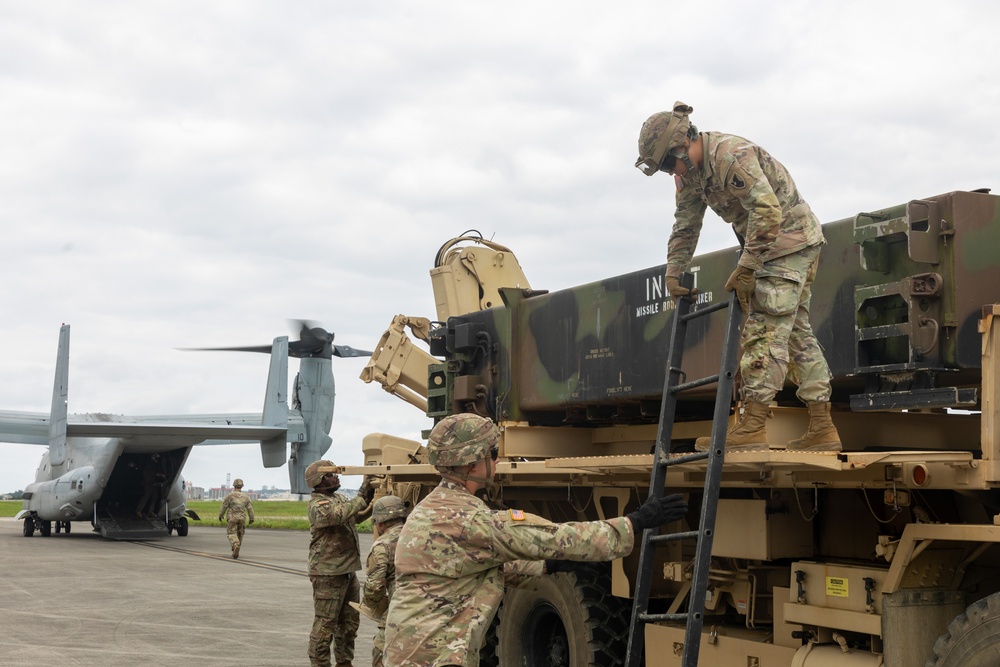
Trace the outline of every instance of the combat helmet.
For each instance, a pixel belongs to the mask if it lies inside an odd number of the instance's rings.
[[[327,460],[317,460],[308,466],[304,474],[307,485],[313,488],[317,488],[327,473],[323,472],[320,472],[320,467],[335,466],[334,462]]]
[[[461,413],[446,417],[436,424],[430,433],[428,444],[428,459],[431,464],[438,467],[449,467],[473,464],[489,456],[499,441],[500,434],[494,422],[475,414]]]
[[[244,485],[242,478],[238,478],[233,481],[233,488],[239,489],[243,487]]]
[[[380,498],[374,502],[372,510],[372,519],[375,524],[384,523],[391,520],[405,518],[408,512],[406,505],[402,499],[393,495],[387,495]]]
[[[697,136],[697,128],[690,123],[689,114],[693,112],[693,108],[677,100],[671,112],[664,111],[653,114],[643,123],[638,140],[639,157],[634,165],[649,177],[659,171],[664,159],[670,150],[682,145],[687,137]]]

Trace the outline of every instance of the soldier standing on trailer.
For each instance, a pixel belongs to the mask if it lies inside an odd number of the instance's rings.
[[[825,241],[819,221],[801,195],[786,168],[762,148],[741,137],[715,132],[700,133],[688,118],[693,108],[677,101],[671,112],[658,112],[645,121],[639,134],[639,158],[634,165],[649,177],[661,171],[673,176],[677,187],[675,221],[669,240],[665,288],[675,300],[691,293],[678,282],[691,263],[707,206],[732,226],[743,247],[738,263],[726,284],[727,291],[735,291],[746,318],[741,340],[743,352],[740,368],[745,413],[727,434],[726,449],[768,448],[766,425],[769,404],[783,387],[786,376],[798,386],[797,396],[808,407],[809,423],[806,434],[786,444],[789,450],[840,451],[842,447],[838,432],[830,417],[831,372],[809,322],[810,288],[817,273],[820,251]],[[707,451],[710,442],[706,436],[695,443],[698,450]]]

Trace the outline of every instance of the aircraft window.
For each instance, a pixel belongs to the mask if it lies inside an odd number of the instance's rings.
[[[72,480],[71,485],[71,489],[76,489],[77,487],[77,482],[76,480]]]

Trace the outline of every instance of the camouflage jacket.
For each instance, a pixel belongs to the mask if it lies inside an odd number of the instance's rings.
[[[361,568],[359,543],[355,522],[355,515],[366,507],[365,499],[359,496],[351,500],[338,493],[326,494],[314,491],[311,495],[308,510],[311,537],[308,563],[310,576],[328,576],[345,574],[355,572]]]
[[[385,664],[395,667],[442,665],[479,665],[479,649],[502,597],[505,581],[510,584],[511,574],[540,575],[544,571],[543,559],[609,560],[626,555],[632,551],[634,535],[631,523],[625,518],[591,522],[554,524],[542,518],[515,510],[493,511],[461,485],[446,479],[414,508],[401,531],[395,558],[397,582],[386,619]]]
[[[389,527],[387,531],[379,536],[374,542],[366,562],[366,578],[362,593],[362,604],[373,610],[381,609],[385,610],[393,594],[396,581],[396,573],[394,559],[397,545],[403,524],[399,523]]]
[[[225,520],[228,522],[246,522],[247,519],[254,520],[254,515],[252,503],[248,495],[240,491],[233,491],[225,497],[220,509],[219,520]]]
[[[733,231],[746,243],[738,264],[757,270],[761,269],[764,262],[825,242],[819,220],[799,193],[792,178],[783,165],[768,154],[764,149],[741,137],[715,132],[701,133],[703,155],[701,169],[675,178],[677,186],[675,221],[668,243],[667,275],[679,277],[690,265],[699,237],[706,208],[710,207],[724,221],[733,225]]]

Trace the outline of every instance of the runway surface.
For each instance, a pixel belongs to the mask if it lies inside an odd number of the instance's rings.
[[[232,560],[224,528],[191,526],[189,535],[148,541],[112,541],[97,536],[86,523],[74,523],[72,533],[23,538],[21,522],[0,517],[0,665],[23,666],[54,664],[62,666],[164,666],[230,664],[251,666],[308,665],[307,644],[313,618],[311,588],[306,572],[309,533],[248,528],[239,560]],[[377,629],[373,622],[362,616],[355,654],[354,667],[371,667],[371,639]],[[361,534],[362,564],[370,548],[373,536]]]

